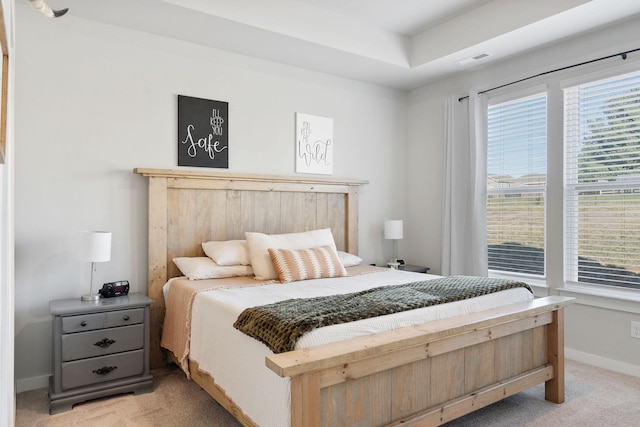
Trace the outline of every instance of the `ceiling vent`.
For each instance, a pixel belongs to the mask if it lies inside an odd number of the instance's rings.
[[[470,64],[482,59],[490,56],[490,54],[489,54],[485,52],[477,54],[471,57],[466,58],[456,62],[455,63],[462,66]]]

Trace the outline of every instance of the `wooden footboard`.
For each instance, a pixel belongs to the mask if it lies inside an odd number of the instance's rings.
[[[336,343],[269,356],[266,365],[281,377],[291,377],[292,426],[321,426],[344,425],[354,426],[407,425],[440,425],[545,381],[545,399],[561,404],[564,399],[564,348],[563,309],[573,299],[561,297],[546,297],[526,303],[519,303],[495,309]]]

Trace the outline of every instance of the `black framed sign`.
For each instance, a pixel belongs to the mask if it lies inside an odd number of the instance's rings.
[[[229,168],[228,155],[229,149],[228,142],[228,102],[211,100],[178,95],[178,166],[189,166],[219,168]]]

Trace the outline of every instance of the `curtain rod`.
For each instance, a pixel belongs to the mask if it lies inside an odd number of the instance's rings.
[[[501,85],[482,91],[478,92],[479,95],[508,86],[528,80],[549,74],[573,68],[608,59],[620,56],[624,60],[626,60],[628,54],[640,51],[640,48],[634,49],[606,56],[575,64],[552,70],[544,72]],[[469,96],[465,96],[458,98],[459,103],[460,102],[465,99],[469,99]]]

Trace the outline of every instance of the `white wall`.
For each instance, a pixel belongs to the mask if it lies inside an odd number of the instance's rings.
[[[360,191],[360,255],[368,262],[382,262],[391,256],[391,243],[382,239],[382,224],[385,219],[401,216],[405,209],[406,174],[407,104],[406,93],[134,32],[69,16],[52,21],[19,4],[16,8],[16,63],[15,238],[16,245],[15,278],[16,376],[19,391],[44,386],[51,371],[51,323],[48,304],[53,299],[78,297],[88,291],[89,265],[75,261],[73,241],[77,230],[102,229],[113,231],[112,261],[98,265],[94,284],[128,278],[133,292],[146,290],[147,272],[147,199],[146,178],[131,173],[134,167],[177,168],[177,93],[229,102],[230,149],[229,172],[294,175],[294,113],[305,112],[334,118],[334,176],[370,180]]]
[[[409,104],[408,159],[409,163],[408,208],[410,223],[408,234],[413,237],[407,243],[407,252],[431,265],[437,274],[440,270],[441,258],[442,202],[444,150],[444,100],[451,94],[466,94],[470,90],[484,90],[532,75],[622,51],[640,48],[638,33],[640,18],[632,20],[579,37],[529,52],[517,58],[456,75],[444,80],[424,87],[409,94]],[[640,320],[640,293],[633,296],[634,300],[613,300],[571,294],[577,297],[577,303],[566,309],[566,343],[569,355],[576,359],[640,376],[640,340],[630,337],[630,320]],[[618,65],[623,62],[619,57],[591,67],[601,69]],[[550,283],[550,293],[559,293],[563,283]]]
[[[14,357],[14,262],[13,199],[14,192],[13,155],[13,97],[14,91],[13,78],[14,74],[12,61],[9,62],[6,141],[4,164],[0,164],[0,379],[0,426],[13,426],[15,417]],[[14,56],[13,45],[13,1],[2,0],[2,8],[10,58]]]

